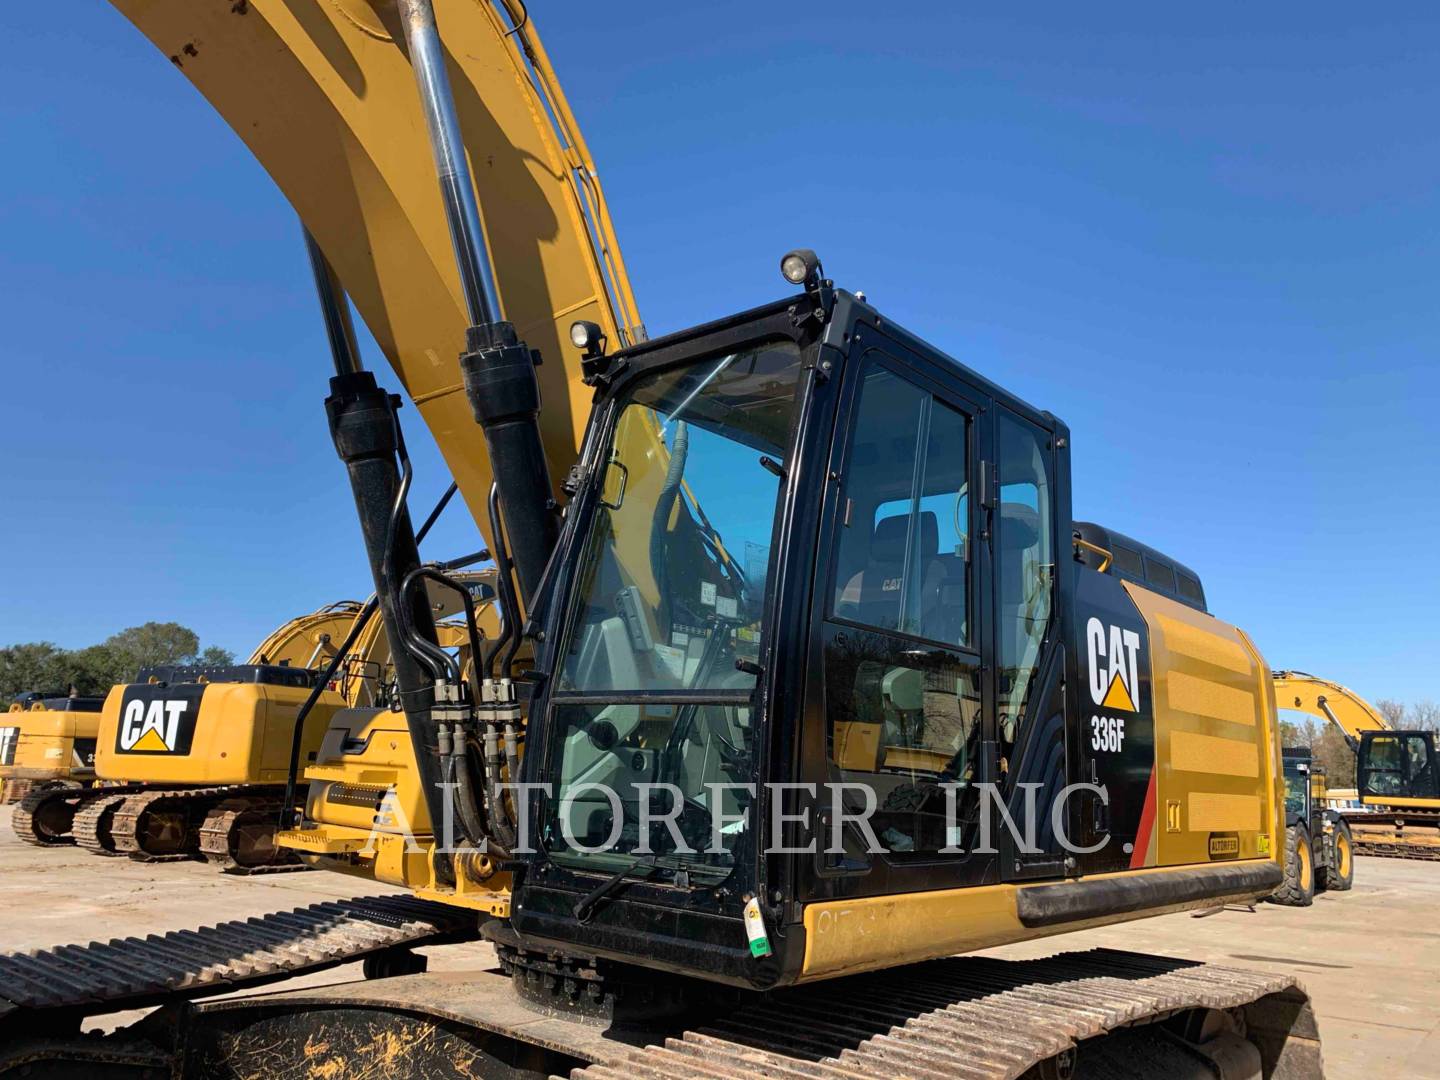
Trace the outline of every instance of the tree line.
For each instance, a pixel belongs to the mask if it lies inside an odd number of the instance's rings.
[[[1310,749],[1316,766],[1324,769],[1328,788],[1353,788],[1356,783],[1356,758],[1339,729],[1333,724],[1306,716],[1295,721],[1281,719],[1282,744],[1287,747],[1305,747]],[[1373,703],[1394,729],[1440,731],[1440,704],[1427,700],[1406,704],[1390,699],[1380,699]]]
[[[236,662],[232,651],[213,645],[201,649],[198,635],[193,630],[174,622],[150,622],[119,631],[100,643],[76,650],[64,649],[50,642],[27,642],[0,648],[0,710],[6,709],[19,695],[29,692],[64,695],[73,690],[81,696],[104,696],[113,685],[131,682],[142,667],[176,664],[224,665]]]

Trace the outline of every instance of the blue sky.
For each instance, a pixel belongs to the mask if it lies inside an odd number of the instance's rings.
[[[790,246],[815,246],[831,275],[939,346],[1072,425],[1076,513],[1145,539],[1200,571],[1215,613],[1248,629],[1273,665],[1311,668],[1373,697],[1439,698],[1436,456],[1440,159],[1433,118],[1440,113],[1440,12],[1425,5],[995,5],[830,3],[820,8],[754,3],[605,5],[532,1],[532,12],[600,167],[641,307],[652,334],[679,328],[780,294],[777,257]],[[6,166],[0,176],[0,344],[7,402],[0,433],[5,483],[0,641],[47,639],[77,647],[144,619],[179,619],[213,642],[245,653],[281,618],[369,588],[352,507],[322,421],[327,356],[292,213],[247,151],[175,70],[104,2],[74,0],[59,19],[48,5],[7,5],[0,107]],[[448,481],[417,425],[417,514]],[[436,556],[472,549],[475,535],[461,511],[436,532]]]

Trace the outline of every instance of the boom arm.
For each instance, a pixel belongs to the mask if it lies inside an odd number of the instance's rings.
[[[361,605],[353,601],[342,601],[327,606],[311,614],[294,618],[272,632],[254,651],[247,660],[247,664],[289,664],[298,667],[314,667],[324,662],[344,637]]]
[[[382,0],[331,0],[327,3],[250,0],[239,4],[165,0],[112,0],[230,124],[281,188],[318,244],[430,428],[473,515],[491,544],[485,507],[492,479],[484,441],[465,394],[457,358],[469,323],[403,33],[393,3]],[[644,337],[595,169],[533,27],[513,0],[437,0],[435,7],[447,49],[447,65],[506,316],[547,361],[537,370],[545,405],[539,421],[546,454],[560,478],[576,455],[591,396],[569,358],[568,326],[578,318],[596,322],[615,343]]]
[[[1344,686],[1300,671],[1277,671],[1273,676],[1277,707],[1294,709],[1334,723],[1341,731],[1352,751],[1358,747],[1360,733],[1372,730],[1392,730],[1392,725],[1374,706]]]

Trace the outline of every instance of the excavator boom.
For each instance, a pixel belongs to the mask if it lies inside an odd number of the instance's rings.
[[[390,0],[334,0],[324,3],[271,0],[199,4],[184,0],[114,0],[115,7],[138,27],[228,122],[275,181],[316,241],[437,441],[471,513],[492,545],[485,509],[493,477],[482,434],[472,417],[456,361],[469,321],[399,15]],[[544,402],[540,431],[551,462],[573,462],[588,414],[589,392],[575,368],[561,363],[568,328],[576,319],[597,323],[613,343],[632,343],[645,337],[594,166],[533,26],[518,3],[441,0],[435,5],[460,127],[476,179],[476,193],[506,318],[548,362],[536,369]]]
[[[1352,750],[1356,749],[1363,731],[1392,730],[1392,726],[1382,713],[1359,695],[1339,684],[1296,670],[1284,670],[1273,673],[1277,707],[1304,712],[1335,724],[1343,734]]]

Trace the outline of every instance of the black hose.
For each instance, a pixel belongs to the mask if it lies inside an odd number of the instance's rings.
[[[400,478],[387,526],[386,544],[382,562],[382,575],[388,588],[393,584],[391,570],[393,550],[396,542],[399,524],[404,513],[413,476],[413,471],[404,440],[403,431],[399,421],[398,410],[391,408],[391,418],[400,466]]]
[[[459,812],[462,827],[470,843],[478,847],[483,843],[487,846],[492,832],[499,834],[501,830],[486,825],[481,808],[483,800],[477,800],[471,780],[471,764],[469,758],[469,741],[464,731],[455,734],[451,751],[451,779],[455,786],[453,801]],[[514,847],[513,841],[505,845],[503,836],[497,835],[507,850]]]
[[[510,666],[519,645],[519,606],[513,582],[513,569],[499,506],[499,484],[492,484],[489,500],[489,516],[493,537],[493,548],[497,570],[497,588],[499,593],[502,617],[502,629],[495,646],[486,658],[486,672],[489,677],[495,677],[494,661],[503,648],[508,650],[501,664],[501,677],[509,678]]]
[[[401,594],[403,599],[423,579],[432,580],[460,595],[465,616],[467,636],[472,658],[472,699],[478,702],[480,698],[480,687],[475,680],[475,671],[482,653],[481,639],[478,631],[473,597],[466,588],[433,566],[420,566],[410,572],[402,583]],[[446,658],[447,665],[454,675],[454,681],[458,682],[462,674],[459,663],[437,648],[437,652]],[[429,648],[431,644],[415,635],[411,641]]]
[[[499,786],[499,769],[484,768],[481,773],[488,778],[494,812],[486,816],[483,810],[484,799],[477,799],[472,779],[468,735],[462,724],[456,724],[441,741],[446,759],[442,766],[446,782],[453,785],[451,802],[457,812],[467,840],[477,846],[488,839],[491,832],[507,851],[515,846],[515,833],[503,803],[503,790]],[[483,655],[473,598],[466,588],[433,566],[420,566],[408,573],[401,586],[401,601],[407,600],[412,590],[428,579],[450,589],[459,595],[464,612],[469,647],[475,660],[471,666],[472,699],[479,702],[481,694],[476,671],[479,658]],[[432,646],[407,626],[408,643],[417,660],[423,662]],[[457,682],[462,674],[458,663],[436,647],[437,657],[443,657]],[[401,611],[407,610],[408,605],[402,602]]]
[[[287,828],[297,823],[300,815],[294,806],[304,725],[305,720],[368,622],[378,608],[378,597],[372,597],[365,604],[355,618],[345,640],[320,676],[297,714],[290,752],[286,790],[281,812],[281,828]]]
[[[423,540],[458,490],[457,482],[451,483],[420,527],[416,534],[417,547]]]

